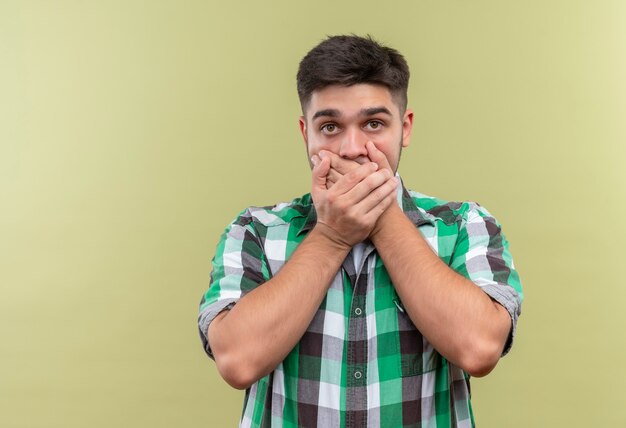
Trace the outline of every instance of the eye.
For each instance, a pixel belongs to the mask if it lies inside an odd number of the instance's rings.
[[[327,135],[331,135],[337,132],[338,130],[338,128],[336,124],[332,123],[329,123],[322,125],[321,128],[320,128],[322,132],[323,133]]]
[[[370,129],[371,130],[376,130],[380,129],[383,125],[384,124],[380,121],[376,120],[372,120],[367,122],[366,127]]]

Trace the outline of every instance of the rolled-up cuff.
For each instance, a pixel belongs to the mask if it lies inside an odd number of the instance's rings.
[[[510,350],[512,346],[516,331],[517,321],[521,313],[521,300],[516,290],[512,287],[506,284],[486,284],[479,287],[494,300],[503,306],[508,312],[512,321],[510,334],[502,353],[502,356],[506,355]]]
[[[207,336],[209,326],[218,314],[225,310],[230,310],[236,303],[239,300],[231,298],[221,300],[205,308],[199,315],[198,320],[198,324],[200,336],[205,351],[210,358],[214,359]]]

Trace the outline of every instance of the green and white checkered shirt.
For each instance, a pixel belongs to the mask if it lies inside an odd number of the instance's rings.
[[[413,325],[374,246],[368,241],[359,249],[363,257],[354,257],[355,249],[343,262],[311,324],[297,345],[274,371],[252,385],[246,392],[241,427],[474,427],[469,388],[469,376],[440,355]],[[252,207],[244,211],[224,232],[214,257],[210,285],[200,304],[199,327],[206,352],[212,357],[206,334],[209,324],[217,314],[235,304],[246,293],[261,285],[279,271],[315,224],[316,216],[311,198],[308,194],[291,202],[263,208]],[[447,202],[402,188],[398,198],[402,208],[440,258],[453,269],[473,282],[508,310],[513,322],[512,334],[505,351],[510,348],[523,296],[519,279],[504,236],[497,221],[480,205],[470,202]]]

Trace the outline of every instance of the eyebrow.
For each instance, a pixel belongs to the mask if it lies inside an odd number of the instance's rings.
[[[341,115],[342,114],[338,111],[340,110],[332,109],[326,109],[318,111],[313,115],[312,120],[314,120],[320,117],[340,117]]]
[[[360,117],[361,116],[370,116],[382,113],[386,114],[390,116],[392,115],[390,111],[385,107],[380,106],[382,107],[375,107],[363,109],[359,112]]]
[[[359,111],[359,116],[370,116],[382,113],[391,116],[391,112],[385,107],[381,106],[377,107],[366,108]],[[342,116],[339,110],[335,109],[325,109],[316,112],[311,119],[314,120],[320,117],[329,117],[334,118]]]

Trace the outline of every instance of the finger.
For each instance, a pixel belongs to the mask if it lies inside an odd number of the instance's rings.
[[[327,174],[330,168],[330,160],[326,158],[327,159],[320,159],[318,156],[314,155],[311,159],[314,166],[312,170],[312,185],[313,189],[321,189],[326,190],[326,180]]]
[[[364,220],[375,223],[378,223],[383,215],[392,205],[397,203],[394,195],[390,195],[390,196],[386,198],[379,204],[375,207],[365,216]],[[380,225],[376,224],[374,229],[380,229]]]
[[[344,175],[353,170],[357,168],[360,164],[353,160],[345,159],[334,153],[323,150],[319,152],[321,157],[326,157],[330,158],[331,163],[331,167],[341,174]]]
[[[359,202],[367,197],[376,189],[393,177],[388,169],[380,169],[374,172],[362,180],[347,193],[347,196],[353,204],[358,204]]]
[[[355,169],[340,177],[333,186],[332,191],[339,195],[344,195],[350,191],[364,179],[378,170],[378,165],[372,162],[367,162],[367,163],[360,165]]]
[[[382,182],[363,196],[356,205],[357,209],[361,210],[362,212],[367,213],[372,210],[383,200],[388,197],[395,196],[398,183],[395,177],[391,177],[388,170],[382,170],[375,173],[385,177]]]
[[[327,185],[330,189],[330,185],[336,183],[342,176],[343,178],[343,174],[341,174],[335,169],[331,167],[327,175]]]
[[[372,161],[376,163],[382,168],[389,169],[392,173],[394,172],[391,167],[386,156],[383,152],[378,149],[372,141],[367,141],[366,146],[368,152],[368,156]]]
[[[375,222],[392,204],[396,203],[396,194],[393,190],[382,198],[378,203],[371,205],[369,211],[364,215],[364,220],[370,222]]]

